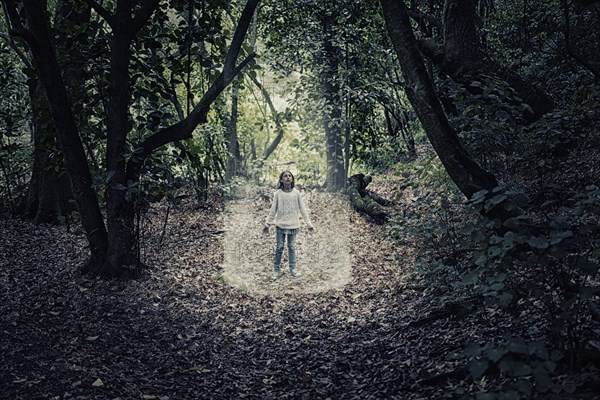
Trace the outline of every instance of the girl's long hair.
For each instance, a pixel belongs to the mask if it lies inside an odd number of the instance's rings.
[[[293,189],[295,185],[295,180],[294,176],[290,171],[286,170],[282,171],[279,177],[278,186],[279,189],[283,189],[284,187],[282,180],[283,176],[286,172],[290,174],[292,176],[292,180],[291,187]]]

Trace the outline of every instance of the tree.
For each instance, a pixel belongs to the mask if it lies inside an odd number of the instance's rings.
[[[492,78],[504,81],[513,89],[515,93],[528,107],[523,110],[523,117],[529,121],[534,121],[553,108],[555,104],[552,98],[529,81],[518,74],[510,68],[503,65],[487,53],[481,42],[477,21],[481,19],[477,12],[478,0],[446,0],[444,4],[442,25],[443,40],[441,44],[431,38],[418,41],[422,52],[444,71],[443,72],[472,92],[479,93],[481,88],[475,82],[482,82]]]
[[[254,56],[249,54],[237,67],[236,62],[247,30],[259,0],[248,0],[241,15],[221,72],[186,118],[151,135],[141,139],[132,155],[127,158],[126,138],[132,127],[129,114],[132,82],[129,69],[132,56],[132,47],[137,35],[148,22],[159,6],[159,0],[154,0],[138,3],[131,1],[118,1],[113,12],[92,0],[86,1],[107,23],[111,31],[107,110],[106,155],[105,161],[109,183],[106,193],[107,226],[105,226],[96,194],[92,186],[92,178],[66,86],[63,81],[55,50],[51,41],[45,1],[23,0],[23,19],[14,0],[3,0],[11,22],[11,34],[23,38],[30,47],[35,64],[49,100],[54,121],[83,226],[90,244],[91,254],[91,266],[104,276],[117,277],[130,277],[139,274],[140,268],[135,259],[136,247],[134,232],[134,204],[140,175],[146,158],[163,145],[191,137],[195,128],[206,121],[211,104],[236,75]]]
[[[0,96],[0,172],[1,176],[0,193],[0,210],[9,209],[13,214],[19,211],[18,202],[22,192],[23,178],[29,169],[27,163],[20,161],[20,157],[27,145],[24,139],[28,126],[26,122],[29,115],[27,100],[26,78],[22,71],[22,65],[18,59],[19,55],[10,49],[15,44],[9,40],[0,41],[0,92],[4,95]]]
[[[274,61],[275,66],[293,70],[298,67],[304,69],[309,84],[304,88],[310,91],[311,100],[316,99],[320,109],[315,111],[321,115],[321,124],[325,133],[325,148],[327,164],[326,180],[325,185],[330,190],[339,190],[345,187],[347,171],[344,161],[345,135],[343,116],[342,87],[342,58],[343,54],[340,34],[343,29],[345,19],[350,17],[351,2],[342,0],[325,1],[321,0],[309,0],[297,3],[292,11],[285,2],[269,2],[263,13],[268,37],[266,43],[268,48],[278,56]]]
[[[30,60],[21,52],[23,62],[31,73],[28,82],[32,121],[32,133],[34,145],[32,170],[28,193],[23,212],[26,218],[33,219],[36,223],[47,222],[57,222],[61,216],[66,216],[76,207],[71,203],[72,197],[69,178],[65,172],[47,97],[42,84],[37,77],[32,68]],[[59,42],[54,44],[59,55],[59,62],[63,69],[63,79],[67,84],[74,104],[81,105],[81,99],[85,90],[85,83],[81,68],[76,67],[81,64],[83,59],[78,46],[73,46],[73,40]],[[78,10],[69,2],[59,1],[56,7],[55,26],[56,31],[69,32],[71,26],[80,27],[90,21],[90,7],[83,7]],[[78,121],[83,121],[83,107],[75,106],[75,114]]]
[[[259,81],[254,73],[249,73],[248,76],[250,79],[257,87],[260,91],[266,103],[273,118],[277,132],[275,137],[265,148],[261,157],[261,163],[268,159],[273,152],[277,147],[281,141],[284,135],[284,129],[281,117],[279,113],[278,113],[268,92],[264,87]]]
[[[405,82],[405,91],[433,147],[448,173],[459,189],[467,198],[471,198],[476,192],[483,190],[491,190],[498,185],[495,177],[475,163],[461,144],[457,133],[450,125],[437,96],[418,48],[416,39],[410,24],[408,11],[403,1],[387,0],[381,0],[387,31],[392,42],[400,63]]]

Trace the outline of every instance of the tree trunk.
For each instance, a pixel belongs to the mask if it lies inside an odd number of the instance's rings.
[[[235,176],[239,174],[242,163],[238,134],[238,107],[239,95],[241,83],[241,79],[238,77],[232,82],[231,109],[231,114],[225,127],[226,131],[227,145],[227,160],[226,181],[230,181]]]
[[[111,42],[110,67],[108,90],[109,98],[107,109],[107,131],[106,168],[107,174],[112,174],[111,181],[106,190],[107,198],[107,222],[109,243],[107,253],[106,261],[99,272],[102,276],[127,278],[138,276],[140,267],[136,255],[136,245],[134,225],[134,203],[136,197],[135,191],[139,176],[134,179],[127,179],[126,170],[126,140],[131,128],[129,121],[129,108],[131,93],[129,75],[129,68],[131,57],[131,45],[134,36],[130,28],[132,7],[123,3],[118,3],[116,11]]]
[[[73,209],[68,200],[72,195],[68,175],[59,173],[63,166],[62,155],[58,149],[58,144],[56,140],[56,133],[50,113],[49,104],[43,89],[37,80],[30,80],[29,85],[32,119],[33,153],[33,161],[28,192],[23,213],[24,217],[32,220],[36,223],[55,223],[59,221],[58,217],[68,215]]]
[[[493,175],[483,169],[473,160],[462,146],[456,133],[449,123],[434,90],[411,28],[406,7],[402,1],[388,0],[381,0],[387,30],[399,60],[404,78],[406,93],[433,147],[448,173],[459,189],[470,199],[475,193],[481,190],[490,190],[497,186],[497,182]]]
[[[444,8],[445,70],[459,82],[468,85],[475,80],[481,80],[484,74],[490,74],[508,83],[518,95],[531,109],[525,112],[524,116],[527,121],[531,122],[536,120],[555,106],[553,99],[548,95],[510,69],[503,66],[483,51],[475,23],[478,19],[476,11],[478,0],[447,0]]]
[[[39,80],[32,80],[29,84],[29,90],[32,116],[33,140],[34,144],[32,172],[24,213],[25,218],[32,219],[35,223],[56,222],[60,216],[65,216],[75,209],[74,205],[70,201],[73,197],[68,174],[64,173],[62,158],[56,138],[56,130],[52,119],[47,97],[43,87]],[[66,49],[64,43],[55,44],[64,58],[58,61],[63,68],[63,79],[67,84],[72,98],[81,99],[85,91],[85,80],[81,66],[82,57],[77,47]],[[61,1],[57,4],[56,29],[64,29],[67,24],[80,25],[90,21],[90,8],[85,6],[75,9],[69,1]],[[80,106],[76,108],[75,113],[79,121],[84,120],[85,113],[80,101]]]
[[[323,16],[323,31],[324,36],[323,45],[323,53],[319,62],[321,69],[319,78],[321,88],[325,101],[325,106],[323,110],[323,121],[326,138],[326,158],[327,162],[326,185],[327,189],[333,191],[338,191],[342,189],[346,186],[346,174],[343,151],[344,147],[343,139],[344,137],[344,132],[342,120],[342,107],[339,90],[339,86],[336,82],[338,77],[339,67],[339,54],[333,43],[335,18],[329,13],[325,12]]]
[[[594,75],[595,82],[600,82],[600,69],[597,67],[585,57],[578,55],[572,45],[571,32],[570,15],[569,4],[567,0],[560,0],[563,12],[563,16],[565,20],[563,29],[565,44],[565,48],[568,55],[582,67]]]
[[[99,205],[92,184],[92,178],[76,124],[71,105],[49,34],[45,8],[37,2],[32,0],[28,0],[23,2],[29,29],[25,29],[22,25],[18,14],[14,5],[8,4],[8,11],[13,28],[12,33],[22,37],[27,41],[34,59],[34,63],[48,98],[54,123],[63,152],[65,165],[70,178],[75,199],[77,203],[83,227],[90,244],[91,254],[91,262],[95,265],[102,265],[105,259],[108,242],[107,235]]]

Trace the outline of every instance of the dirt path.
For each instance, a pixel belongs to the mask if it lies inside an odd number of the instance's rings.
[[[408,272],[413,261],[410,249],[394,247],[385,237],[385,227],[375,225],[349,209],[342,199],[322,193],[304,193],[317,230],[312,237],[301,232],[299,267],[305,275],[293,280],[288,274],[275,283],[269,281],[274,239],[260,236],[260,225],[269,208],[268,192],[251,189],[227,203],[223,214],[219,198],[202,208],[188,202],[172,210],[164,241],[160,242],[166,207],[153,207],[145,227],[144,260],[150,267],[139,280],[127,282],[106,281],[77,274],[77,267],[87,260],[81,234],[65,233],[62,227],[38,226],[13,219],[0,224],[0,345],[0,376],[3,398],[106,399],[277,399],[370,399],[399,398],[406,400],[439,398],[440,387],[412,387],[419,378],[454,368],[445,358],[444,349],[454,348],[464,342],[463,336],[481,328],[480,318],[464,320],[451,331],[447,321],[412,329],[409,322],[426,313],[429,303],[438,297],[413,287]],[[329,242],[337,246],[336,257],[325,257],[313,250]],[[237,257],[245,263],[232,265],[239,241],[250,250]]]
[[[345,286],[351,280],[350,229],[350,208],[346,200],[339,195],[316,192],[304,192],[303,197],[315,226],[315,232],[311,234],[304,228],[297,238],[297,268],[303,275],[297,278],[291,277],[287,265],[287,256],[285,252],[282,265],[283,277],[275,282],[271,280],[275,238],[273,228],[268,236],[262,234],[263,223],[270,207],[269,190],[248,185],[236,189],[235,198],[227,202],[224,215],[224,253],[223,278],[225,282],[237,288],[258,293],[310,293],[321,292]]]

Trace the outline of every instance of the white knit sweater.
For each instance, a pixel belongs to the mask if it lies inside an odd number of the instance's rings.
[[[304,222],[309,228],[313,227],[301,195],[299,191],[293,188],[291,192],[286,192],[280,189],[275,192],[273,201],[266,222],[268,224],[274,224],[283,229],[294,229],[300,227],[299,217],[301,215]]]

